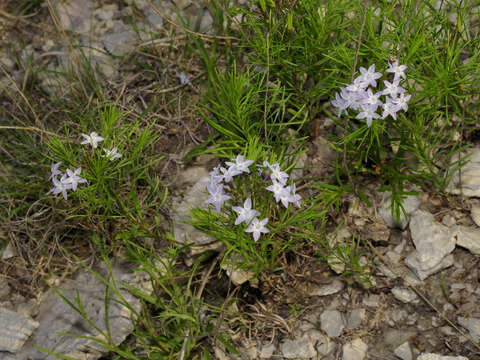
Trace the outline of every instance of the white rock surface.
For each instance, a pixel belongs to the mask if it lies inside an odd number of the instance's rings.
[[[395,298],[404,303],[410,303],[410,302],[414,303],[418,303],[419,299],[416,293],[413,291],[407,288],[401,287],[395,287],[391,289],[391,291]]]
[[[272,356],[276,349],[275,345],[272,343],[270,344],[266,344],[261,348],[259,356],[262,359],[268,359]]]
[[[255,271],[240,269],[238,264],[242,261],[242,258],[234,256],[229,256],[226,263],[221,263],[221,268],[226,271],[227,274],[232,281],[235,286],[241,285],[246,282],[252,279],[255,275]]]
[[[472,253],[476,255],[480,255],[480,228],[470,227],[458,225],[454,227],[453,226],[452,231],[456,239],[456,245],[460,246],[467,249]]]
[[[367,352],[368,347],[366,343],[361,340],[360,338],[357,338],[352,341],[344,345],[343,346],[342,351],[343,349],[343,360],[361,360],[365,359]]]
[[[39,326],[38,322],[29,317],[4,308],[0,308],[0,351],[16,352],[21,349],[24,344],[34,331]]]
[[[466,160],[468,161],[466,165],[461,168],[460,171],[456,171],[452,177],[451,181],[446,189],[446,192],[457,195],[462,194],[469,197],[480,197],[480,148],[472,148],[461,154],[460,154],[460,158],[466,155],[470,155]],[[452,163],[458,161],[459,157],[455,156],[452,160]]]
[[[309,359],[315,357],[317,353],[311,341],[308,338],[304,337],[303,338],[291,340],[287,340],[281,344],[280,348],[285,359]]]
[[[309,296],[326,296],[334,294],[339,292],[344,289],[344,284],[341,280],[337,279],[335,279],[332,283],[325,285],[321,286],[317,286],[311,287],[313,288],[309,290]]]
[[[438,354],[430,353],[425,353],[417,357],[417,360],[470,360],[466,357],[460,356],[443,356]]]
[[[65,355],[86,360],[98,359],[105,350],[92,340],[59,334],[66,333],[93,336],[101,336],[73,309],[51,289],[45,295],[40,305],[39,314],[36,319],[40,325],[16,355],[18,359],[25,359],[29,358],[50,360],[57,359],[57,357],[46,354],[34,346],[35,344]],[[86,312],[92,320],[102,331],[106,331],[105,314],[105,285],[88,271],[82,268],[74,280],[70,280],[61,285],[57,290],[74,303],[78,293]],[[110,328],[112,340],[117,344],[121,343],[134,327],[131,321],[132,312],[125,306],[112,299],[116,298],[112,291],[108,309],[109,313]],[[113,276],[115,280],[134,285],[138,283],[138,276],[125,266],[113,266]],[[137,313],[141,310],[140,300],[127,291],[117,283],[123,297]],[[104,278],[108,278],[108,272],[104,265],[95,270]]]
[[[186,244],[193,244],[189,249],[192,256],[202,253],[209,250],[218,250],[222,248],[223,244],[219,241],[197,230],[191,225],[190,225],[185,222],[192,220],[190,217],[190,212],[193,207],[205,207],[205,200],[207,199],[206,190],[206,185],[210,178],[207,174],[196,181],[185,193],[183,199],[180,203],[173,206],[173,212],[172,216],[174,224],[174,236],[176,241]]]
[[[347,328],[349,329],[353,329],[361,325],[364,320],[366,317],[366,309],[362,308],[358,308],[351,311],[347,323]]]
[[[474,341],[478,343],[480,340],[480,318],[466,317],[457,317],[457,320],[459,324],[463,327],[468,330]]]
[[[410,230],[413,242],[415,246],[416,250],[409,254],[405,261],[406,265],[410,267],[416,274],[419,278],[423,280],[432,274],[450,265],[450,261],[447,260],[448,256],[455,248],[456,240],[449,228],[441,224],[434,220],[433,215],[423,210],[417,210],[412,215],[410,222]],[[451,261],[453,265],[453,259]]]
[[[343,315],[339,311],[335,310],[326,310],[320,315],[321,329],[330,337],[339,337],[345,327],[345,321]]]
[[[471,217],[474,222],[477,226],[480,226],[480,206],[475,204],[471,206]]]
[[[400,213],[400,220],[397,219],[396,215],[392,216],[391,207],[391,195],[385,199],[385,200],[379,210],[379,214],[387,226],[391,228],[398,228],[404,230],[408,225],[409,219],[405,216],[403,212]],[[421,203],[421,200],[417,197],[413,195],[409,195],[404,199],[402,204],[407,215],[410,216],[413,212],[417,210]]]
[[[408,341],[405,342],[396,348],[394,350],[394,354],[399,358],[403,360],[413,360],[413,356],[412,351],[410,345]]]

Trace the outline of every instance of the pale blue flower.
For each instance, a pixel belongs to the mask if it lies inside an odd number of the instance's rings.
[[[63,174],[60,180],[56,177],[53,177],[52,179],[54,186],[50,191],[51,192],[55,195],[62,194],[65,200],[67,200],[67,190],[73,189],[72,188],[72,184],[67,182],[66,183],[67,175]]]
[[[235,207],[231,208],[237,213],[238,213],[238,216],[235,222],[235,226],[243,222],[247,223],[248,225],[252,219],[260,214],[259,212],[251,208],[251,199],[247,198],[244,203],[244,207]]]
[[[383,109],[382,119],[384,119],[388,116],[392,116],[393,119],[396,120],[396,113],[399,109],[399,107],[394,103],[390,97],[386,97],[386,102],[382,105]]]
[[[362,112],[359,113],[356,117],[357,119],[361,119],[365,118],[366,120],[367,126],[370,127],[373,119],[377,119],[381,116],[374,111],[376,111],[376,107],[371,106],[367,105],[363,105],[365,106],[362,106]]]
[[[365,99],[364,97],[361,101],[362,106],[363,105],[369,105],[375,108],[376,109],[377,107],[382,105],[382,103],[379,99],[379,98],[382,94],[378,92],[374,94],[372,90],[370,89],[368,89],[365,95]]]
[[[223,192],[223,184],[217,184],[207,183],[207,188],[210,195],[210,196],[206,201],[207,204],[211,203],[215,205],[217,213],[218,212],[220,212],[224,202],[232,197]]]
[[[89,134],[91,135],[82,134],[84,133],[80,134],[87,140],[85,140],[80,144],[88,144],[92,145],[93,148],[97,148],[99,142],[103,141],[104,139],[104,138],[100,136],[95,132],[93,132]]]
[[[280,163],[274,163],[276,164],[269,165],[270,173],[270,177],[272,181],[276,181],[284,185],[290,176],[285,172],[281,171],[279,164]]]
[[[264,219],[260,221],[259,219],[255,217],[245,231],[249,233],[253,233],[254,241],[258,241],[259,237],[260,237],[261,233],[268,233],[269,229],[264,226],[268,223],[268,218],[264,218]]]
[[[106,157],[111,161],[116,160],[114,159],[121,158],[122,156],[122,154],[118,152],[116,147],[112,148],[114,149],[108,150],[104,148],[103,147],[103,151],[105,151],[105,155],[102,155],[102,157]]]
[[[271,185],[267,187],[266,188],[267,191],[273,192],[275,200],[278,204],[283,193],[284,188],[284,184],[272,179],[272,185]]]
[[[384,80],[385,88],[381,93],[383,95],[388,95],[393,98],[396,98],[399,93],[402,93],[406,91],[403,88],[399,86],[399,79],[395,80],[391,83],[388,81]]]
[[[406,79],[405,72],[404,72],[407,67],[406,65],[400,65],[399,66],[398,61],[393,62],[395,63],[389,64],[389,68],[386,71],[394,74],[394,79],[398,79],[399,80],[401,78]]]
[[[51,165],[51,174],[49,178],[49,180],[50,180],[58,176],[58,175],[62,175],[62,172],[59,170],[58,169],[62,162],[61,161]]]
[[[66,178],[62,177],[62,181],[66,184],[70,184],[73,191],[76,191],[78,184],[85,183],[87,182],[87,180],[79,176],[81,172],[81,168],[78,168],[74,171],[73,171],[69,169],[66,170]]]
[[[391,100],[399,107],[397,108],[404,110],[405,112],[408,110],[408,106],[407,102],[410,100],[411,96],[412,95],[410,95],[403,93],[395,99]]]
[[[360,67],[360,71],[362,75],[357,78],[362,83],[367,84],[368,87],[369,85],[376,88],[377,84],[376,79],[378,79],[383,76],[382,75],[381,73],[377,72],[375,72],[375,64],[373,64],[367,69],[363,67]]]
[[[250,173],[249,167],[253,162],[253,160],[245,160],[244,156],[239,154],[236,158],[234,163],[232,162],[226,162],[226,165],[229,165],[229,167],[234,167],[236,171]]]

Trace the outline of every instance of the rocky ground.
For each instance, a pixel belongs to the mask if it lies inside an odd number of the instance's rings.
[[[405,200],[404,206],[408,217],[399,221],[391,216],[389,194],[377,193],[373,184],[368,195],[373,207],[368,207],[353,197],[346,204],[341,227],[330,235],[330,242],[338,244],[358,235],[366,244],[365,254],[359,261],[370,271],[363,285],[344,281],[341,275],[347,270],[332,259],[326,264],[320,264],[307,253],[293,259],[286,259],[283,274],[252,280],[250,274],[228,268],[218,283],[229,284],[240,288],[235,305],[249,322],[243,327],[221,327],[230,337],[241,354],[232,356],[220,343],[212,344],[211,353],[218,359],[330,359],[359,360],[365,359],[442,360],[480,359],[480,279],[479,275],[480,233],[480,149],[473,149],[469,164],[453,180],[448,191],[451,195],[449,199],[422,192]],[[55,25],[45,6],[39,9],[36,22],[29,18],[21,19],[19,26],[32,27],[23,43],[15,43],[15,32],[3,34],[0,61],[7,73],[1,79],[6,91],[13,91],[13,82],[21,84],[26,75],[16,61],[33,61],[52,71],[41,73],[40,81],[45,92],[60,94],[68,85],[51,74],[69,69],[69,45],[58,41],[58,28],[73,34],[95,66],[113,81],[128,73],[121,58],[137,51],[146,44],[162,46],[162,39],[152,39],[152,32],[169,27],[177,21],[175,6],[187,17],[196,20],[200,32],[208,32],[214,19],[206,7],[190,0],[162,1],[156,10],[146,0],[132,0],[120,2],[102,2],[91,0],[61,2],[52,1],[57,16]],[[36,348],[34,344],[81,359],[98,359],[106,353],[90,340],[57,335],[58,332],[89,335],[88,326],[53,290],[31,294],[20,293],[10,277],[0,275],[0,359],[54,359]],[[203,204],[203,189],[214,159],[203,156],[187,167],[180,162],[183,153],[209,130],[199,126],[192,129],[186,127],[176,132],[169,128],[164,129],[170,153],[164,168],[171,173],[166,179],[172,183],[172,204],[176,239],[195,238],[199,243],[184,260],[187,266],[195,254],[206,250],[203,245],[211,240],[183,223],[191,207]],[[73,298],[77,289],[94,323],[104,323],[104,285],[86,270],[80,269],[69,279],[48,279],[68,298]],[[334,125],[326,119],[319,136],[311,141],[309,155],[302,159],[312,176],[326,172],[335,156],[321,134],[333,130]],[[112,337],[119,344],[127,338],[132,311],[138,311],[141,302],[125,290],[120,289],[130,307],[113,302],[110,308]],[[195,90],[201,69],[192,63],[189,74],[179,67],[164,70],[174,81],[163,88],[174,92],[185,87]],[[115,278],[148,290],[148,278],[132,272],[131,264],[117,264],[114,269]],[[2,254],[2,262],[13,264],[17,255],[15,247],[7,247]],[[95,264],[97,271],[106,276],[105,265]],[[191,104],[195,102],[196,91],[191,91]],[[138,89],[147,93],[151,88],[147,85]],[[218,244],[212,244],[215,250],[222,249]]]

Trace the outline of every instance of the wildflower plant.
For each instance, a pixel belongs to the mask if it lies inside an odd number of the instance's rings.
[[[240,255],[245,261],[237,266],[252,269],[258,273],[265,270],[274,270],[278,264],[278,258],[282,253],[301,245],[296,236],[291,234],[302,229],[303,219],[312,215],[311,203],[303,204],[301,196],[297,193],[295,182],[279,162],[253,160],[247,158],[243,155],[238,155],[233,159],[217,166],[210,173],[210,179],[206,186],[206,208],[197,208],[192,211],[192,224],[198,229],[224,242],[227,247],[226,255],[231,254]]]
[[[158,212],[166,197],[159,180],[149,173],[149,168],[163,157],[147,155],[147,150],[155,143],[155,137],[151,131],[151,127],[141,130],[139,124],[127,125],[120,124],[122,113],[112,106],[107,106],[100,114],[100,127],[94,131],[71,136],[72,141],[65,141],[58,137],[53,136],[48,144],[49,152],[45,156],[52,161],[49,179],[54,186],[45,194],[53,199],[60,198],[63,203],[57,201],[57,206],[70,208],[70,218],[88,218],[102,229],[110,221],[117,221],[122,218],[131,220],[131,225],[116,232],[113,236],[123,240],[133,236],[155,236],[153,227],[147,224],[143,216],[144,210],[155,208]],[[144,154],[148,161],[144,162],[140,154]]]

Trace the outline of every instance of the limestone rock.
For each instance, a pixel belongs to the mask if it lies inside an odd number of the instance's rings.
[[[326,310],[320,315],[321,329],[330,337],[339,337],[342,332],[345,326],[344,316],[339,311],[335,310]]]
[[[467,329],[474,340],[477,343],[480,339],[480,318],[466,317],[457,317],[457,320],[460,325]]]
[[[467,249],[472,253],[476,255],[480,255],[480,228],[469,227],[465,226],[458,225],[451,230],[456,238],[456,243],[457,245]]]
[[[197,230],[192,225],[185,223],[191,220],[190,215],[191,208],[200,207],[205,207],[205,201],[207,198],[206,189],[206,185],[210,179],[209,175],[204,175],[192,186],[185,193],[182,201],[173,207],[173,212],[172,216],[174,224],[174,236],[176,241],[185,244],[193,244],[189,249],[192,256],[202,253],[209,250],[219,250],[223,245],[221,242]]]
[[[411,348],[409,342],[407,342],[409,341],[405,342],[399,346],[394,350],[394,354],[398,357],[403,360],[413,360],[413,356]]]
[[[25,342],[39,325],[40,324],[29,317],[4,308],[0,308],[0,351],[16,352],[21,349]]]
[[[401,212],[399,221],[396,216],[392,216],[391,207],[391,196],[386,198],[383,204],[380,208],[379,213],[381,217],[387,226],[391,228],[398,228],[404,230],[408,225],[409,219]],[[417,210],[421,203],[421,201],[417,196],[411,195],[406,197],[403,201],[402,205],[407,215],[410,216],[413,212]]]
[[[410,228],[411,234],[416,250],[406,258],[405,263],[423,280],[427,277],[435,272],[441,270],[451,262],[446,260],[448,255],[454,250],[455,246],[456,240],[449,228],[435,221],[433,217],[430,213],[421,210],[417,210],[412,215],[410,222]]]
[[[419,299],[416,293],[413,291],[407,288],[399,287],[393,287],[391,291],[395,298],[404,303],[410,303],[410,302],[414,303],[418,303]]]
[[[337,279],[336,279],[331,283],[326,285],[320,286],[316,286],[309,290],[309,296],[326,296],[334,294],[339,292],[344,289],[344,284],[341,280]]]
[[[417,359],[418,360],[468,360],[468,358],[467,357],[459,356],[443,356],[438,354],[430,353],[425,353],[423,354],[418,356]]]
[[[351,311],[350,315],[347,322],[347,328],[349,329],[353,329],[361,325],[364,320],[366,316],[366,309],[362,308],[358,308],[360,309],[355,309]]]
[[[291,340],[287,340],[281,344],[281,350],[284,358],[289,359],[309,359],[315,357],[317,353],[311,341],[307,338],[303,337],[303,338]]]
[[[45,295],[40,305],[39,314],[36,319],[39,323],[38,329],[17,354],[19,359],[36,358],[52,360],[57,358],[41,351],[33,346],[36,344],[61,354],[87,360],[98,359],[105,350],[92,340],[62,335],[59,333],[66,333],[98,337],[101,339],[101,335],[93,328],[53,290],[49,290]],[[87,270],[81,269],[74,280],[70,280],[59,286],[57,290],[74,304],[77,294],[91,320],[103,331],[106,331],[105,314],[105,284]],[[111,291],[109,303],[109,322],[112,340],[117,344],[121,343],[133,328],[131,318],[133,313],[130,309],[116,301],[117,297]],[[123,298],[129,303],[131,308],[138,313],[141,307],[140,300],[135,297],[118,284],[119,280],[131,284],[135,284],[135,276],[126,265],[112,267],[113,277],[116,281]],[[109,274],[105,266],[97,268],[97,273],[107,279]]]
[[[344,345],[343,346],[342,351],[343,349],[343,360],[361,360],[365,359],[368,347],[366,343],[361,340],[360,338],[357,338],[352,341]]]
[[[473,148],[459,155],[460,157],[456,156],[452,159],[452,167],[455,166],[453,163],[458,161],[461,158],[465,156],[470,156],[466,159],[467,163],[460,170],[455,172],[449,184],[446,189],[446,192],[457,195],[462,194],[469,197],[480,197],[480,148]]]

